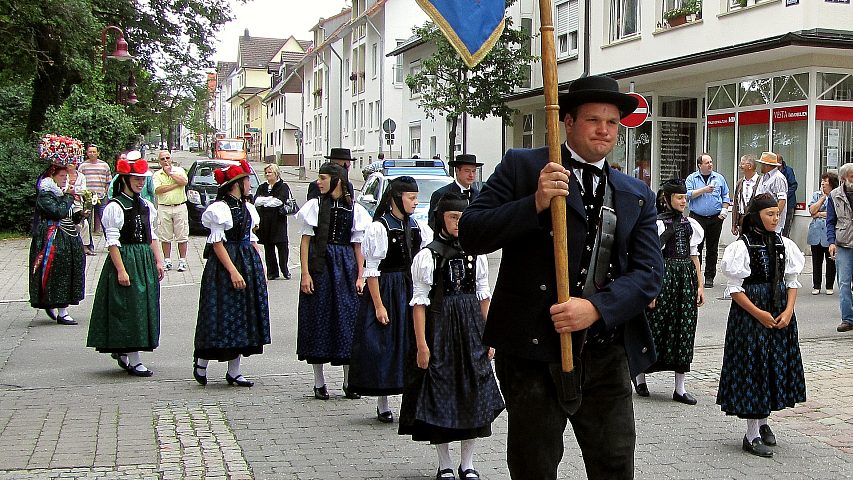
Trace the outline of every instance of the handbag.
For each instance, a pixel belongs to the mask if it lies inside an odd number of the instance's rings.
[[[278,212],[280,216],[292,215],[298,212],[299,207],[296,201],[293,197],[289,197],[287,201],[280,206]]]

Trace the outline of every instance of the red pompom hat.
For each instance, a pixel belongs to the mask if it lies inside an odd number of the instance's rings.
[[[220,187],[228,185],[238,180],[248,176],[252,171],[250,166],[246,160],[240,160],[240,163],[236,165],[231,165],[224,168],[218,168],[213,171],[214,178]]]
[[[116,173],[120,175],[124,175],[144,177],[149,177],[153,175],[149,169],[147,161],[143,159],[141,159],[131,162],[122,158],[116,164]]]

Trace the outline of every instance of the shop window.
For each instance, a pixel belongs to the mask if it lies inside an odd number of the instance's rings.
[[[660,115],[664,117],[685,118],[696,119],[698,114],[698,104],[697,99],[693,98],[679,97],[661,97],[661,108]]]
[[[795,176],[798,181],[799,187],[796,193],[797,203],[804,203],[811,192],[808,192],[806,186],[810,183],[806,181],[807,156],[808,140],[807,136],[809,121],[806,115],[808,111],[807,105],[774,109],[773,114],[774,119],[771,150],[775,153],[782,155],[787,165],[793,168]]]
[[[691,122],[661,121],[659,125],[660,145],[660,178],[662,182],[672,178],[686,178],[695,168],[697,124]]]
[[[784,102],[806,100],[808,97],[809,81],[809,77],[808,73],[799,73],[801,74],[777,76],[773,78],[773,89],[775,96],[775,102]]]
[[[708,144],[707,151],[714,160],[715,169],[723,176],[732,188],[738,179],[739,171],[736,167],[739,157],[736,153],[735,134],[735,113],[729,114],[709,115],[707,119],[707,136]]]
[[[739,106],[743,107],[745,106],[766,105],[772,100],[771,89],[772,83],[770,78],[756,79],[743,81],[738,84],[739,90]]]
[[[762,110],[758,111],[742,112],[738,116],[739,127],[738,134],[738,149],[736,157],[739,158],[746,154],[754,154],[758,157],[763,152],[768,150],[770,145],[769,132],[769,110]]]
[[[817,73],[817,83],[820,100],[849,101],[853,100],[853,75],[849,74],[829,73]]]
[[[853,162],[853,108],[840,106],[826,106],[818,105],[816,109],[817,128],[819,149],[817,155],[820,168],[818,175],[827,170],[834,170],[844,164]]]
[[[708,110],[714,110],[730,108],[735,107],[735,103],[737,88],[735,84],[729,84],[723,85],[709,87],[707,92],[708,104]]]

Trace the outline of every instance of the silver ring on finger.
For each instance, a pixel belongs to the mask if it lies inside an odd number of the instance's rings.
[[[558,187],[558,181],[554,181],[554,188],[557,189]]]

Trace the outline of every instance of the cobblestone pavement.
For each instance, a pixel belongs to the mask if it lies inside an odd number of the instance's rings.
[[[256,385],[250,389],[230,387],[223,382],[224,366],[211,363],[207,388],[191,380],[191,338],[197,307],[203,237],[192,237],[188,272],[169,272],[163,283],[161,347],[142,358],[157,372],[151,379],[130,378],[105,356],[84,348],[91,298],[72,311],[81,327],[59,327],[27,305],[27,240],[0,241],[0,480],[13,479],[426,479],[435,477],[435,451],[396,434],[396,424],[377,423],[373,399],[349,400],[342,397],[340,368],[327,368],[330,401],[314,400],[310,368],[295,359],[295,309],[298,285],[295,281],[270,282],[274,342],[262,356],[245,359],[243,368]],[[723,415],[713,402],[722,355],[721,338],[698,345],[687,385],[700,401],[694,408],[671,401],[672,375],[661,373],[649,376],[650,398],[634,397],[637,428],[636,475],[638,479],[750,478],[831,479],[853,478],[853,336],[830,334],[801,340],[809,400],[795,408],[772,414],[770,421],[779,440],[774,459],[761,459],[741,452],[744,421]],[[478,441],[475,462],[484,479],[505,479],[506,414],[493,423],[493,437]],[[802,296],[798,304],[799,322],[804,326],[823,316],[837,317],[835,300]],[[582,461],[570,429],[559,478],[583,478]],[[101,250],[87,269],[87,291],[91,296],[106,255]],[[394,411],[399,411],[399,397],[391,397]],[[457,445],[450,449],[455,459],[459,454]]]

